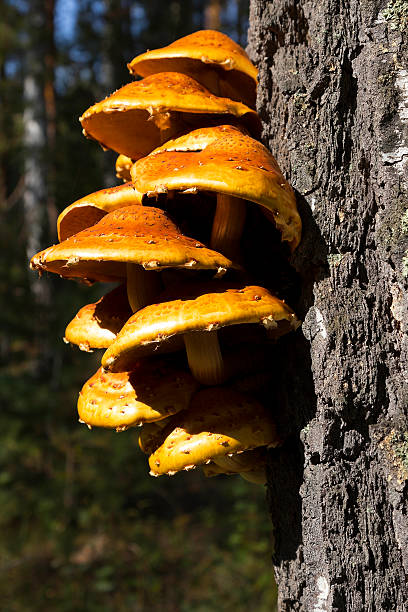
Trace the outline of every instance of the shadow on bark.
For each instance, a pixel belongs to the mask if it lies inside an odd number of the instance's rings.
[[[299,547],[302,542],[302,500],[299,492],[303,481],[304,451],[300,433],[316,415],[317,399],[314,388],[309,342],[300,328],[295,334],[290,334],[280,339],[280,364],[276,378],[278,386],[275,418],[280,432],[285,439],[283,446],[269,451],[268,470],[268,489],[267,500],[273,524],[275,528],[274,565],[279,565],[281,561],[296,559],[299,554]],[[304,238],[291,259],[292,270],[295,270],[297,293],[296,300],[291,303],[301,320],[314,304],[313,288],[316,282],[329,276],[327,261],[327,248],[320,231],[313,218],[312,212],[305,199],[299,192],[295,192],[299,211],[302,218]]]

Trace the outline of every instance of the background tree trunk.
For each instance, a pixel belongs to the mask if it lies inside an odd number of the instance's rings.
[[[24,168],[24,185],[23,200],[27,258],[29,259],[41,249],[48,228],[47,215],[48,186],[47,179],[47,114],[44,94],[46,90],[45,85],[48,80],[48,71],[46,67],[46,61],[47,49],[41,34],[45,30],[46,18],[45,3],[40,0],[31,4],[27,17],[27,21],[30,25],[29,34],[30,38],[25,55],[23,90],[24,107],[23,120]],[[31,290],[37,302],[44,305],[49,304],[48,283],[39,282],[37,275],[31,275]]]
[[[408,254],[407,172],[408,160],[407,3],[370,1],[358,2],[275,0],[251,0],[249,50],[260,71],[258,107],[264,126],[264,143],[270,148],[295,189],[304,224],[304,239],[291,261],[299,274],[300,293],[294,306],[304,323],[296,338],[288,338],[284,347],[279,424],[290,438],[282,449],[270,453],[268,499],[275,532],[274,562],[280,593],[279,610],[344,611],[405,610],[407,605],[408,539],[407,504],[408,485],[407,358],[408,302],[407,296]]]
[[[56,117],[54,83],[55,52],[54,37],[54,2],[50,0],[34,0],[29,6],[26,14],[27,32],[27,45],[23,70],[23,90],[24,110],[22,119],[24,159],[23,165],[24,183],[22,197],[27,260],[43,248],[44,242],[49,242],[49,236],[56,237],[55,229],[57,214],[55,202],[55,153]],[[52,297],[51,280],[31,273],[27,270],[34,310],[33,315],[36,322],[32,338],[33,356],[30,370],[33,375],[39,377],[43,375],[49,376],[49,371],[55,361],[55,352],[51,347],[49,335],[51,320],[51,309]]]

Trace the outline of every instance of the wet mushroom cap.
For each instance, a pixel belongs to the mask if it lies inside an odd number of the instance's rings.
[[[97,223],[103,217],[108,213],[118,208],[142,204],[142,196],[130,182],[126,184],[97,191],[78,200],[62,211],[58,218],[57,224],[58,236],[59,240],[62,241]]]
[[[131,170],[132,180],[139,191],[150,196],[168,191],[203,190],[236,197],[256,203],[269,210],[277,229],[281,232],[282,240],[288,242],[293,250],[299,244],[301,236],[301,223],[293,191],[283,176],[273,156],[262,144],[245,134],[237,127],[225,125],[195,130],[184,136],[171,140],[154,150],[151,154],[135,163]]]
[[[163,341],[175,335],[197,332],[214,331],[224,326],[248,323],[261,323],[277,337],[294,329],[300,324],[292,310],[281,300],[274,296],[266,289],[256,286],[251,286],[236,288],[228,288],[222,283],[215,282],[198,285],[192,283],[185,288],[186,294],[182,297],[182,289],[172,290],[183,298],[160,302],[166,295],[157,298],[158,303],[147,306],[137,312],[128,320],[115,340],[106,351],[102,359],[102,364],[105,369],[113,371],[125,370],[132,361],[149,354]]]
[[[81,350],[89,351],[93,349],[106,349],[113,341],[120,330],[126,322],[132,313],[129,303],[125,286],[121,285],[108,293],[95,303],[88,304],[81,308],[73,319],[66,328],[64,340],[69,343],[78,345]]]
[[[152,421],[158,421],[187,408],[193,394],[197,391],[198,384],[188,372],[182,369],[168,359],[158,358],[137,363],[132,371],[113,374],[104,372],[101,367],[86,383],[81,390],[78,401],[78,411],[80,420],[89,425],[120,430]]]
[[[131,181],[131,177],[130,172],[131,167],[134,162],[132,159],[122,154],[120,154],[117,158],[115,165],[116,177],[123,180],[125,182]]]
[[[237,453],[261,446],[277,446],[280,442],[274,423],[267,409],[254,399],[226,388],[208,388],[197,393],[193,398],[188,409],[172,418],[166,429],[167,436],[163,442],[148,459],[152,475],[172,474],[181,470],[191,469],[198,465],[213,461],[222,456]]]
[[[200,242],[183,235],[166,213],[156,208],[140,206],[133,206],[118,209],[106,215],[97,223],[62,242],[36,254],[30,262],[31,269],[52,272],[68,278],[79,278],[109,282],[126,278],[126,263],[134,263],[148,270],[159,270],[167,267],[224,270],[234,266],[229,259],[206,247]]]
[[[169,129],[173,130],[166,140],[174,135],[174,129],[177,134],[185,133],[201,125],[211,125],[228,122],[228,118],[241,121],[253,134],[258,135],[260,130],[260,121],[255,111],[241,103],[213,95],[204,87],[188,76],[174,72],[168,72],[153,75],[142,80],[129,83],[105,99],[89,108],[80,118],[85,135],[99,142],[102,147],[113,150],[136,160],[146,155],[163,142],[163,135]]]
[[[128,65],[130,72],[144,77],[159,72],[174,70],[187,74],[199,81],[205,76],[209,69],[215,70],[219,73],[221,81],[218,85],[221,90],[221,94],[231,98],[241,100],[254,107],[256,95],[257,70],[242,47],[241,47],[230,38],[221,32],[212,30],[201,30],[179,39],[167,46],[159,49],[148,51],[134,58]]]

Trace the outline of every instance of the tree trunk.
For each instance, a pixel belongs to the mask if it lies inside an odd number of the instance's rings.
[[[206,29],[221,30],[221,4],[220,0],[208,0],[204,12],[204,28]]]
[[[407,353],[408,308],[407,289],[408,265],[408,216],[407,203],[408,139],[407,6],[400,2],[358,1],[251,0],[249,51],[259,68],[258,109],[264,124],[263,142],[270,148],[295,189],[304,226],[303,241],[291,260],[299,275],[299,300],[294,306],[303,321],[302,331],[282,343],[281,404],[278,411],[279,425],[289,438],[281,450],[270,451],[268,497],[275,534],[274,564],[279,588],[279,611],[405,611],[407,606],[408,538],[407,503],[408,492]]]
[[[49,0],[37,0],[30,3],[27,15],[27,47],[25,55],[23,86],[24,109],[23,118],[24,170],[24,187],[22,196],[27,259],[29,259],[44,247],[44,242],[48,242],[51,224],[55,222],[55,206],[52,183],[55,177],[54,162],[49,154],[53,151],[47,147],[55,148],[55,119],[52,50],[51,46],[53,7]],[[33,327],[32,348],[31,373],[37,377],[49,370],[54,356],[48,337],[50,325],[51,282],[27,271],[30,285],[33,309],[32,315],[37,324]]]
[[[30,22],[30,40],[25,55],[23,90],[24,105],[23,122],[24,168],[24,190],[23,197],[27,258],[29,259],[42,248],[47,214],[46,204],[48,195],[46,166],[47,156],[47,127],[44,94],[44,64],[45,52],[43,41],[39,40],[38,32],[43,30],[45,22],[44,6],[42,2],[36,2],[31,6],[27,18]],[[46,291],[35,275],[31,275],[31,287],[34,295],[41,302]]]

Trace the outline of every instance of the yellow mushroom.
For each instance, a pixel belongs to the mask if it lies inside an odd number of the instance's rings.
[[[198,384],[190,374],[172,359],[160,357],[137,363],[132,371],[114,374],[104,372],[101,367],[85,384],[80,393],[78,401],[78,412],[80,420],[90,426],[109,428],[114,428],[118,431],[122,431],[128,428],[163,419],[188,407],[192,396],[197,389]]]
[[[141,309],[129,319],[102,358],[102,365],[106,370],[117,371],[129,369],[133,363],[143,356],[151,354],[159,344],[174,336],[182,334],[185,343],[190,369],[197,380],[206,385],[218,384],[226,379],[227,372],[217,337],[217,330],[225,326],[253,323],[261,324],[276,338],[298,327],[299,323],[293,311],[281,300],[274,296],[266,289],[256,286],[238,286],[233,287],[214,282],[205,284],[173,288],[172,293],[181,297],[171,300],[165,294],[158,298],[158,302]]]
[[[260,121],[255,111],[243,104],[211,94],[206,88],[186,75],[175,72],[165,72],[150,76],[142,80],[129,83],[105,99],[89,108],[80,118],[84,135],[99,142],[103,148],[110,149],[136,160],[148,154],[155,148],[171,138],[185,133],[200,126],[232,122],[240,123],[256,136],[260,134]]]
[[[133,182],[138,191],[150,197],[156,197],[161,193],[185,192],[192,193],[199,191],[214,193],[217,197],[217,207],[213,224],[210,246],[235,259],[245,220],[246,201],[258,204],[271,218],[281,234],[282,240],[288,242],[292,250],[297,247],[301,237],[301,220],[297,210],[295,197],[293,191],[283,176],[273,156],[263,145],[244,133],[236,127],[230,125],[198,129],[186,135],[170,141],[159,147],[146,157],[137,161],[132,167],[131,172]]]
[[[244,50],[228,36],[218,31],[210,30],[201,30],[179,39],[165,47],[148,51],[134,58],[127,66],[131,73],[145,77],[158,72],[175,71],[189,75],[204,85],[214,94],[240,101],[251,107],[255,107],[257,78],[257,70]]]
[[[163,440],[149,457],[150,473],[155,476],[163,474],[171,475],[181,470],[189,470],[201,465],[219,460],[224,457],[262,446],[277,446],[280,442],[275,425],[267,409],[255,399],[224,387],[218,388],[213,387],[198,392],[194,396],[188,409],[172,417],[162,433]]]

